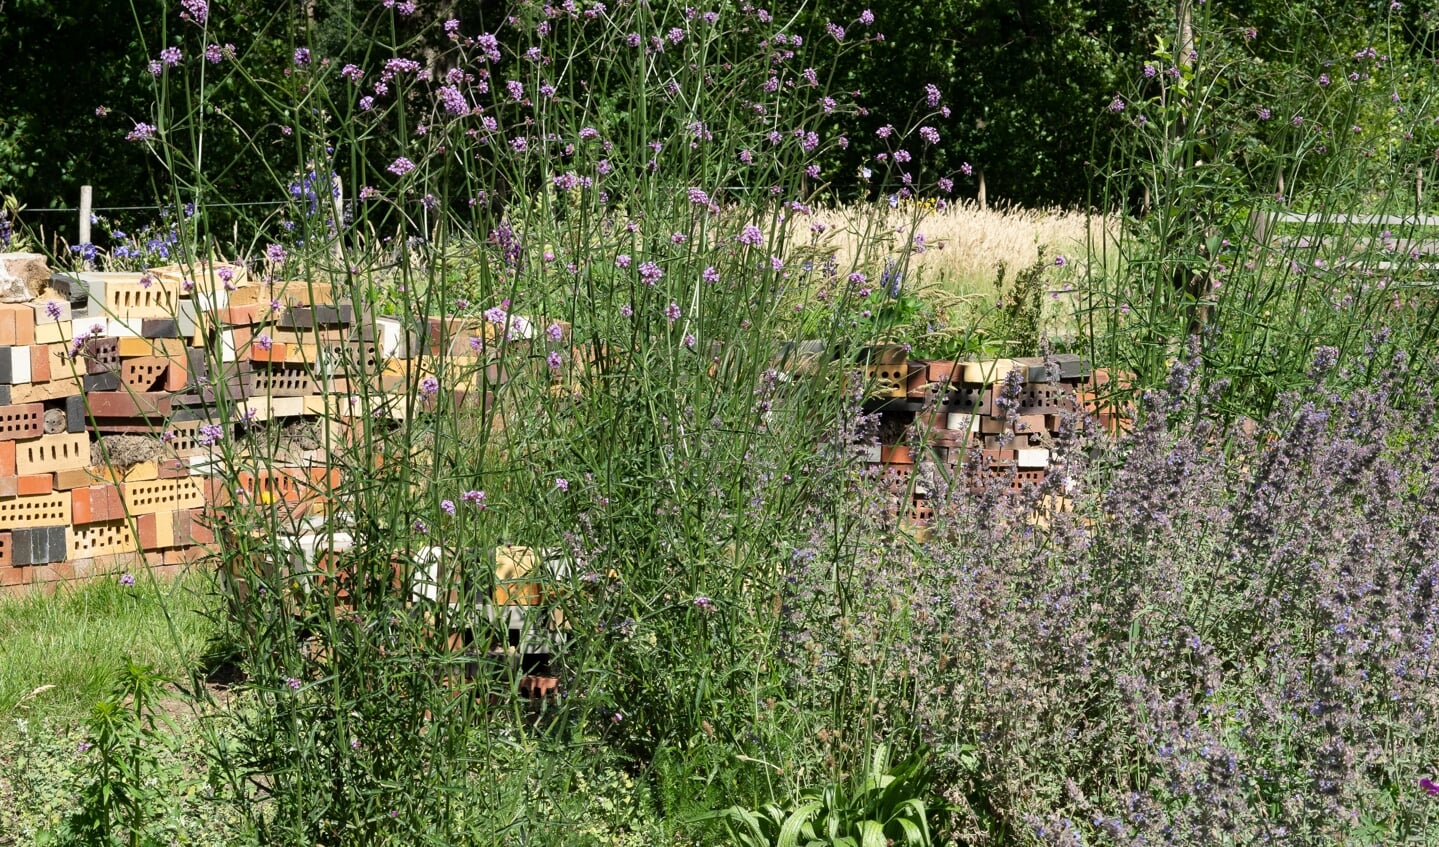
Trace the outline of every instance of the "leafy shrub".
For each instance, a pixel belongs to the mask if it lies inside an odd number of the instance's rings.
[[[907,847],[927,847],[932,844],[926,795],[932,775],[917,755],[897,765],[889,766],[887,749],[876,748],[869,768],[851,784],[803,789],[790,809],[770,802],[755,812],[735,805],[717,814],[725,821],[733,843],[754,847],[863,847],[892,844]]]

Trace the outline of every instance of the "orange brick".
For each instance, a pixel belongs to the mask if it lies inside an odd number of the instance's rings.
[[[163,388],[167,392],[178,392],[186,388],[188,384],[188,374],[186,360],[182,357],[178,359],[170,359]]]
[[[26,304],[13,304],[15,308],[14,316],[16,345],[21,346],[29,346],[34,344],[35,317],[33,308]]]
[[[51,474],[31,474],[17,477],[17,495],[22,496],[48,494],[54,490],[53,485],[54,479]]]
[[[287,345],[282,342],[274,342],[268,351],[256,344],[250,345],[249,350],[251,361],[284,364],[287,360]]]
[[[218,310],[215,314],[218,323],[230,325],[247,325],[256,323],[270,313],[269,303],[257,303],[238,306],[233,305],[228,308]]]
[[[51,361],[49,353],[49,347],[45,345],[31,345],[29,349],[31,364],[31,382],[49,382],[51,378]]]
[[[87,488],[79,488],[71,491],[72,517],[71,524],[82,525],[96,522],[92,505],[91,490]]]
[[[16,475],[16,446],[14,441],[0,441],[0,477],[7,477]]]
[[[0,307],[0,346],[28,346],[34,342],[34,310],[27,304],[2,303]]]
[[[170,364],[166,358],[152,356],[143,356],[121,361],[121,381],[131,390],[138,392],[148,392],[163,388],[166,383],[166,372]]]

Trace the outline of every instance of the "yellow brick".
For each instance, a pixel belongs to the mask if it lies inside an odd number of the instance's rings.
[[[206,505],[203,492],[195,478],[187,477],[177,479],[131,482],[124,483],[122,487],[122,498],[129,514],[147,514],[184,509],[200,508]]]
[[[994,383],[1004,380],[1008,375],[1018,365],[1013,359],[998,359],[963,363],[963,381],[967,383],[978,383],[983,384]]]
[[[34,332],[34,343],[39,344],[68,344],[72,339],[72,332],[73,322],[68,321],[64,322],[50,322],[36,325]]]
[[[156,548],[167,548],[175,546],[174,511],[162,511],[156,513],[155,534]]]
[[[42,526],[52,526],[69,524],[72,518],[71,509],[71,498],[69,490],[48,494],[0,499],[0,529],[9,529]]]
[[[158,479],[158,461],[147,461],[134,464],[124,472],[124,480],[128,482],[148,481]]]
[[[134,552],[137,548],[135,537],[127,520],[115,520],[72,527],[67,533],[67,551],[69,560]],[[170,532],[173,538],[173,522]]]
[[[16,442],[16,467],[18,475],[28,475],[83,468],[90,464],[90,443],[88,433],[83,432],[45,435],[37,439]]]
[[[173,338],[152,339],[137,337],[119,337],[118,342],[118,355],[123,358],[150,356],[157,356],[175,359],[183,359],[186,354],[185,350],[186,346],[183,339]]]

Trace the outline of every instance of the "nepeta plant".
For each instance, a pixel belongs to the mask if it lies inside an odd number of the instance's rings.
[[[918,541],[891,534],[896,519],[879,506],[840,543],[808,548],[786,603],[795,684],[816,712],[847,684],[871,690],[873,708],[849,719],[861,733],[822,731],[838,754],[861,739],[912,737],[936,749],[944,794],[955,810],[953,839],[1008,843],[1213,844],[1420,840],[1434,837],[1429,791],[1437,687],[1429,658],[1436,613],[1431,569],[1436,447],[1431,434],[1433,368],[1396,353],[1397,366],[1371,383],[1360,369],[1336,369],[1337,350],[1322,348],[1303,389],[1282,396],[1271,415],[1230,431],[1213,421],[1197,358],[1175,365],[1164,388],[1146,396],[1143,426],[1115,441],[1075,418],[1055,444],[1056,465],[1042,487],[1014,496],[1004,480],[936,489],[934,536]],[[880,504],[872,482],[859,481],[859,496]]]

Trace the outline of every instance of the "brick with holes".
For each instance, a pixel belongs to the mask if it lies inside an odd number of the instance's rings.
[[[51,494],[26,497],[16,497],[0,500],[0,529],[28,528],[36,526],[59,525],[69,522],[71,515],[71,499],[68,490]]]
[[[44,405],[40,403],[31,403],[27,404],[0,406],[0,440],[14,440],[38,437],[43,434]]]
[[[82,468],[90,464],[90,439],[87,433],[44,435],[38,438],[15,442],[17,474],[30,475]]]
[[[170,366],[169,360],[154,355],[122,360],[121,365],[120,378],[128,390],[138,392],[166,391],[167,373]]]

